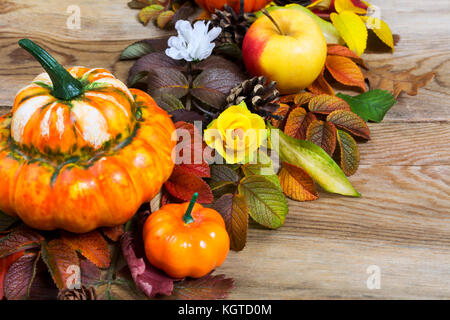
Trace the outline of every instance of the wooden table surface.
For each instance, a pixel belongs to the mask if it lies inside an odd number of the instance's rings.
[[[450,53],[450,8],[448,0],[425,1],[421,0],[373,0],[382,10],[382,18],[388,22],[393,32],[401,35],[401,40],[394,54],[371,54],[364,57],[377,65],[391,63],[400,71],[417,65],[417,73],[435,71],[437,76],[414,97],[403,95],[381,124],[369,124],[373,140],[360,145],[361,159],[360,170],[349,180],[363,196],[357,199],[333,195],[322,192],[318,201],[306,203],[289,201],[290,210],[284,226],[277,230],[267,230],[251,225],[247,247],[241,252],[232,254],[218,271],[234,278],[237,286],[229,298],[243,299],[378,298],[384,299],[427,298],[450,299]],[[17,39],[28,37],[42,44],[64,65],[81,65],[89,67],[105,67],[125,81],[130,62],[118,62],[120,51],[135,40],[161,36],[165,33],[150,25],[144,28],[136,19],[137,11],[128,9],[125,0],[74,0],[70,1],[50,0],[0,0],[0,112],[5,113],[11,106],[16,92],[31,81],[42,69],[27,53],[18,47]],[[81,10],[81,30],[71,30],[66,27],[68,5],[78,5]],[[366,281],[369,276],[366,272],[369,265],[379,266],[381,273],[381,289],[368,289]]]

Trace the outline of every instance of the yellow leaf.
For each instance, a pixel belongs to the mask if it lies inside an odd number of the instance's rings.
[[[351,0],[335,0],[334,4],[337,12],[340,13],[344,11],[350,11],[355,13],[356,14],[366,14],[368,10],[355,6]]]
[[[330,18],[333,24],[339,32],[341,36],[344,40],[349,48],[353,51],[359,56],[365,51],[367,45],[367,41],[368,33],[366,27],[364,23],[359,16],[354,13],[350,11],[344,11],[338,14],[334,13],[330,13]]]
[[[394,45],[393,36],[391,31],[387,23],[380,19],[374,17],[368,16],[363,16],[361,17],[366,24],[367,28],[368,28],[374,31],[374,32],[380,40],[391,48],[394,49]]]
[[[311,10],[316,9],[321,11],[329,9],[329,8],[331,4],[331,0],[316,0],[318,1],[314,1],[309,5],[306,7],[309,8]]]

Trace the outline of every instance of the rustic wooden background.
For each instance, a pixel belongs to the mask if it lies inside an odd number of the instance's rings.
[[[364,56],[375,64],[393,63],[396,69],[401,70],[417,65],[417,73],[435,71],[437,76],[414,97],[403,95],[381,124],[370,124],[373,139],[361,146],[361,167],[350,180],[363,197],[359,199],[349,198],[322,193],[318,201],[307,203],[290,201],[290,212],[283,227],[273,232],[253,226],[249,232],[247,248],[239,253],[231,253],[224,265],[218,270],[236,279],[236,288],[230,297],[238,299],[380,298],[384,299],[427,298],[450,299],[450,47],[450,8],[448,0],[373,0],[382,10],[382,17],[401,38],[395,54],[373,54]],[[163,32],[152,26],[143,27],[136,19],[137,11],[128,9],[125,0],[75,0],[71,1],[51,0],[0,0],[0,112],[4,113],[10,108],[16,92],[31,81],[42,69],[31,57],[17,45],[17,40],[27,36],[45,47],[64,65],[82,65],[90,67],[106,67],[124,81],[130,64],[117,61],[122,49],[135,40],[162,36]],[[369,290],[366,285],[367,267],[375,264],[381,268],[381,289]],[[71,30],[66,27],[68,5],[78,5],[81,9],[81,30]]]

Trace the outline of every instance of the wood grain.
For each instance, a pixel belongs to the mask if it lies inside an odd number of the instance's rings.
[[[417,66],[416,74],[435,71],[436,77],[414,97],[402,95],[381,124],[369,124],[372,140],[360,144],[361,164],[359,171],[349,179],[363,196],[357,199],[333,195],[320,191],[320,200],[304,203],[289,201],[290,210],[284,226],[277,230],[266,230],[251,222],[247,246],[241,253],[232,252],[226,262],[218,271],[236,279],[236,288],[230,297],[238,299],[294,299],[324,298],[424,299],[450,299],[450,33],[448,0],[437,0],[432,3],[416,0],[372,0],[382,9],[381,16],[401,38],[394,54],[368,54],[364,56],[374,67],[392,63],[397,71]],[[60,0],[0,0],[0,114],[7,112],[11,106],[15,93],[43,70],[27,53],[18,47],[17,39],[28,37],[38,42],[66,66],[81,65],[92,67],[105,67],[125,81],[131,62],[119,62],[118,57],[123,48],[136,40],[168,35],[151,25],[144,27],[136,19],[137,12],[126,7],[127,0],[74,0],[69,3],[81,6],[81,30],[69,30],[66,25],[68,3]],[[381,290],[369,290],[366,285],[368,265],[378,265],[381,269]]]

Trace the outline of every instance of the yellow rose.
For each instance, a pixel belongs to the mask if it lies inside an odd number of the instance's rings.
[[[228,108],[220,114],[218,118],[212,121],[204,132],[205,136],[205,141],[210,147],[215,149],[228,163],[246,163],[253,160],[256,151],[262,144],[267,137],[266,126],[263,118],[256,114],[250,112],[244,101],[239,104]]]

